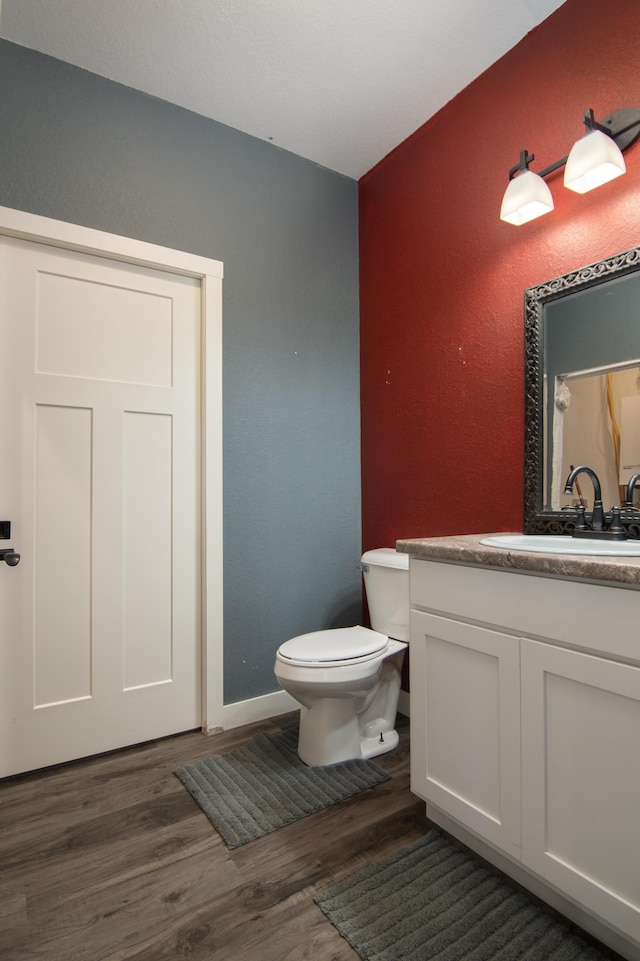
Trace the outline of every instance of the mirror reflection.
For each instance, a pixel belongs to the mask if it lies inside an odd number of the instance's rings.
[[[593,506],[593,491],[590,485],[583,487],[576,480],[576,488],[572,497],[562,493],[566,478],[575,465],[586,464],[593,468],[601,482],[604,507],[624,506],[627,485],[632,476],[640,471],[640,359],[631,364],[591,371],[572,371],[556,376],[553,393],[553,407],[550,418],[544,417],[551,425],[551,443],[547,443],[549,456],[545,463],[545,490],[547,495],[546,509],[561,510],[568,506],[585,506],[589,511]],[[634,506],[638,506],[639,491],[635,489]]]

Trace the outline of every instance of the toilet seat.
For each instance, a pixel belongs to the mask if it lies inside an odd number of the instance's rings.
[[[336,667],[362,663],[378,657],[387,648],[389,641],[387,636],[361,626],[333,629],[300,635],[283,643],[278,650],[277,657],[286,663],[303,667]]]

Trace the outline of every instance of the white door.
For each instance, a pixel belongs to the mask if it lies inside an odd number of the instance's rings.
[[[22,554],[17,568],[0,562],[0,776],[15,773],[200,726],[199,359],[200,287],[198,280],[20,240],[0,238],[0,520],[12,521],[11,541],[0,541]]]

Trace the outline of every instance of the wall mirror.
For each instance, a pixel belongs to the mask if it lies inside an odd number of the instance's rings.
[[[601,481],[604,507],[623,506],[628,480],[640,470],[640,246],[525,290],[525,437],[524,532],[570,534],[576,521],[576,507],[582,501],[590,512],[593,506],[593,487],[587,475],[581,475],[572,495],[562,493],[571,466],[589,465]],[[640,538],[640,510],[625,510],[622,519],[630,537]],[[635,489],[634,506],[640,508],[640,490]]]

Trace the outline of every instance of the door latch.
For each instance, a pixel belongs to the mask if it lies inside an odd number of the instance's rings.
[[[20,561],[20,554],[13,550],[13,548],[7,548],[5,549],[0,549],[0,561],[6,561],[7,565],[13,567],[17,566]],[[0,539],[5,540],[9,539],[11,536],[11,521],[0,521]]]
[[[14,567],[18,565],[21,557],[20,553],[16,552],[11,548],[6,549],[0,549],[0,561],[5,561],[9,567]]]

